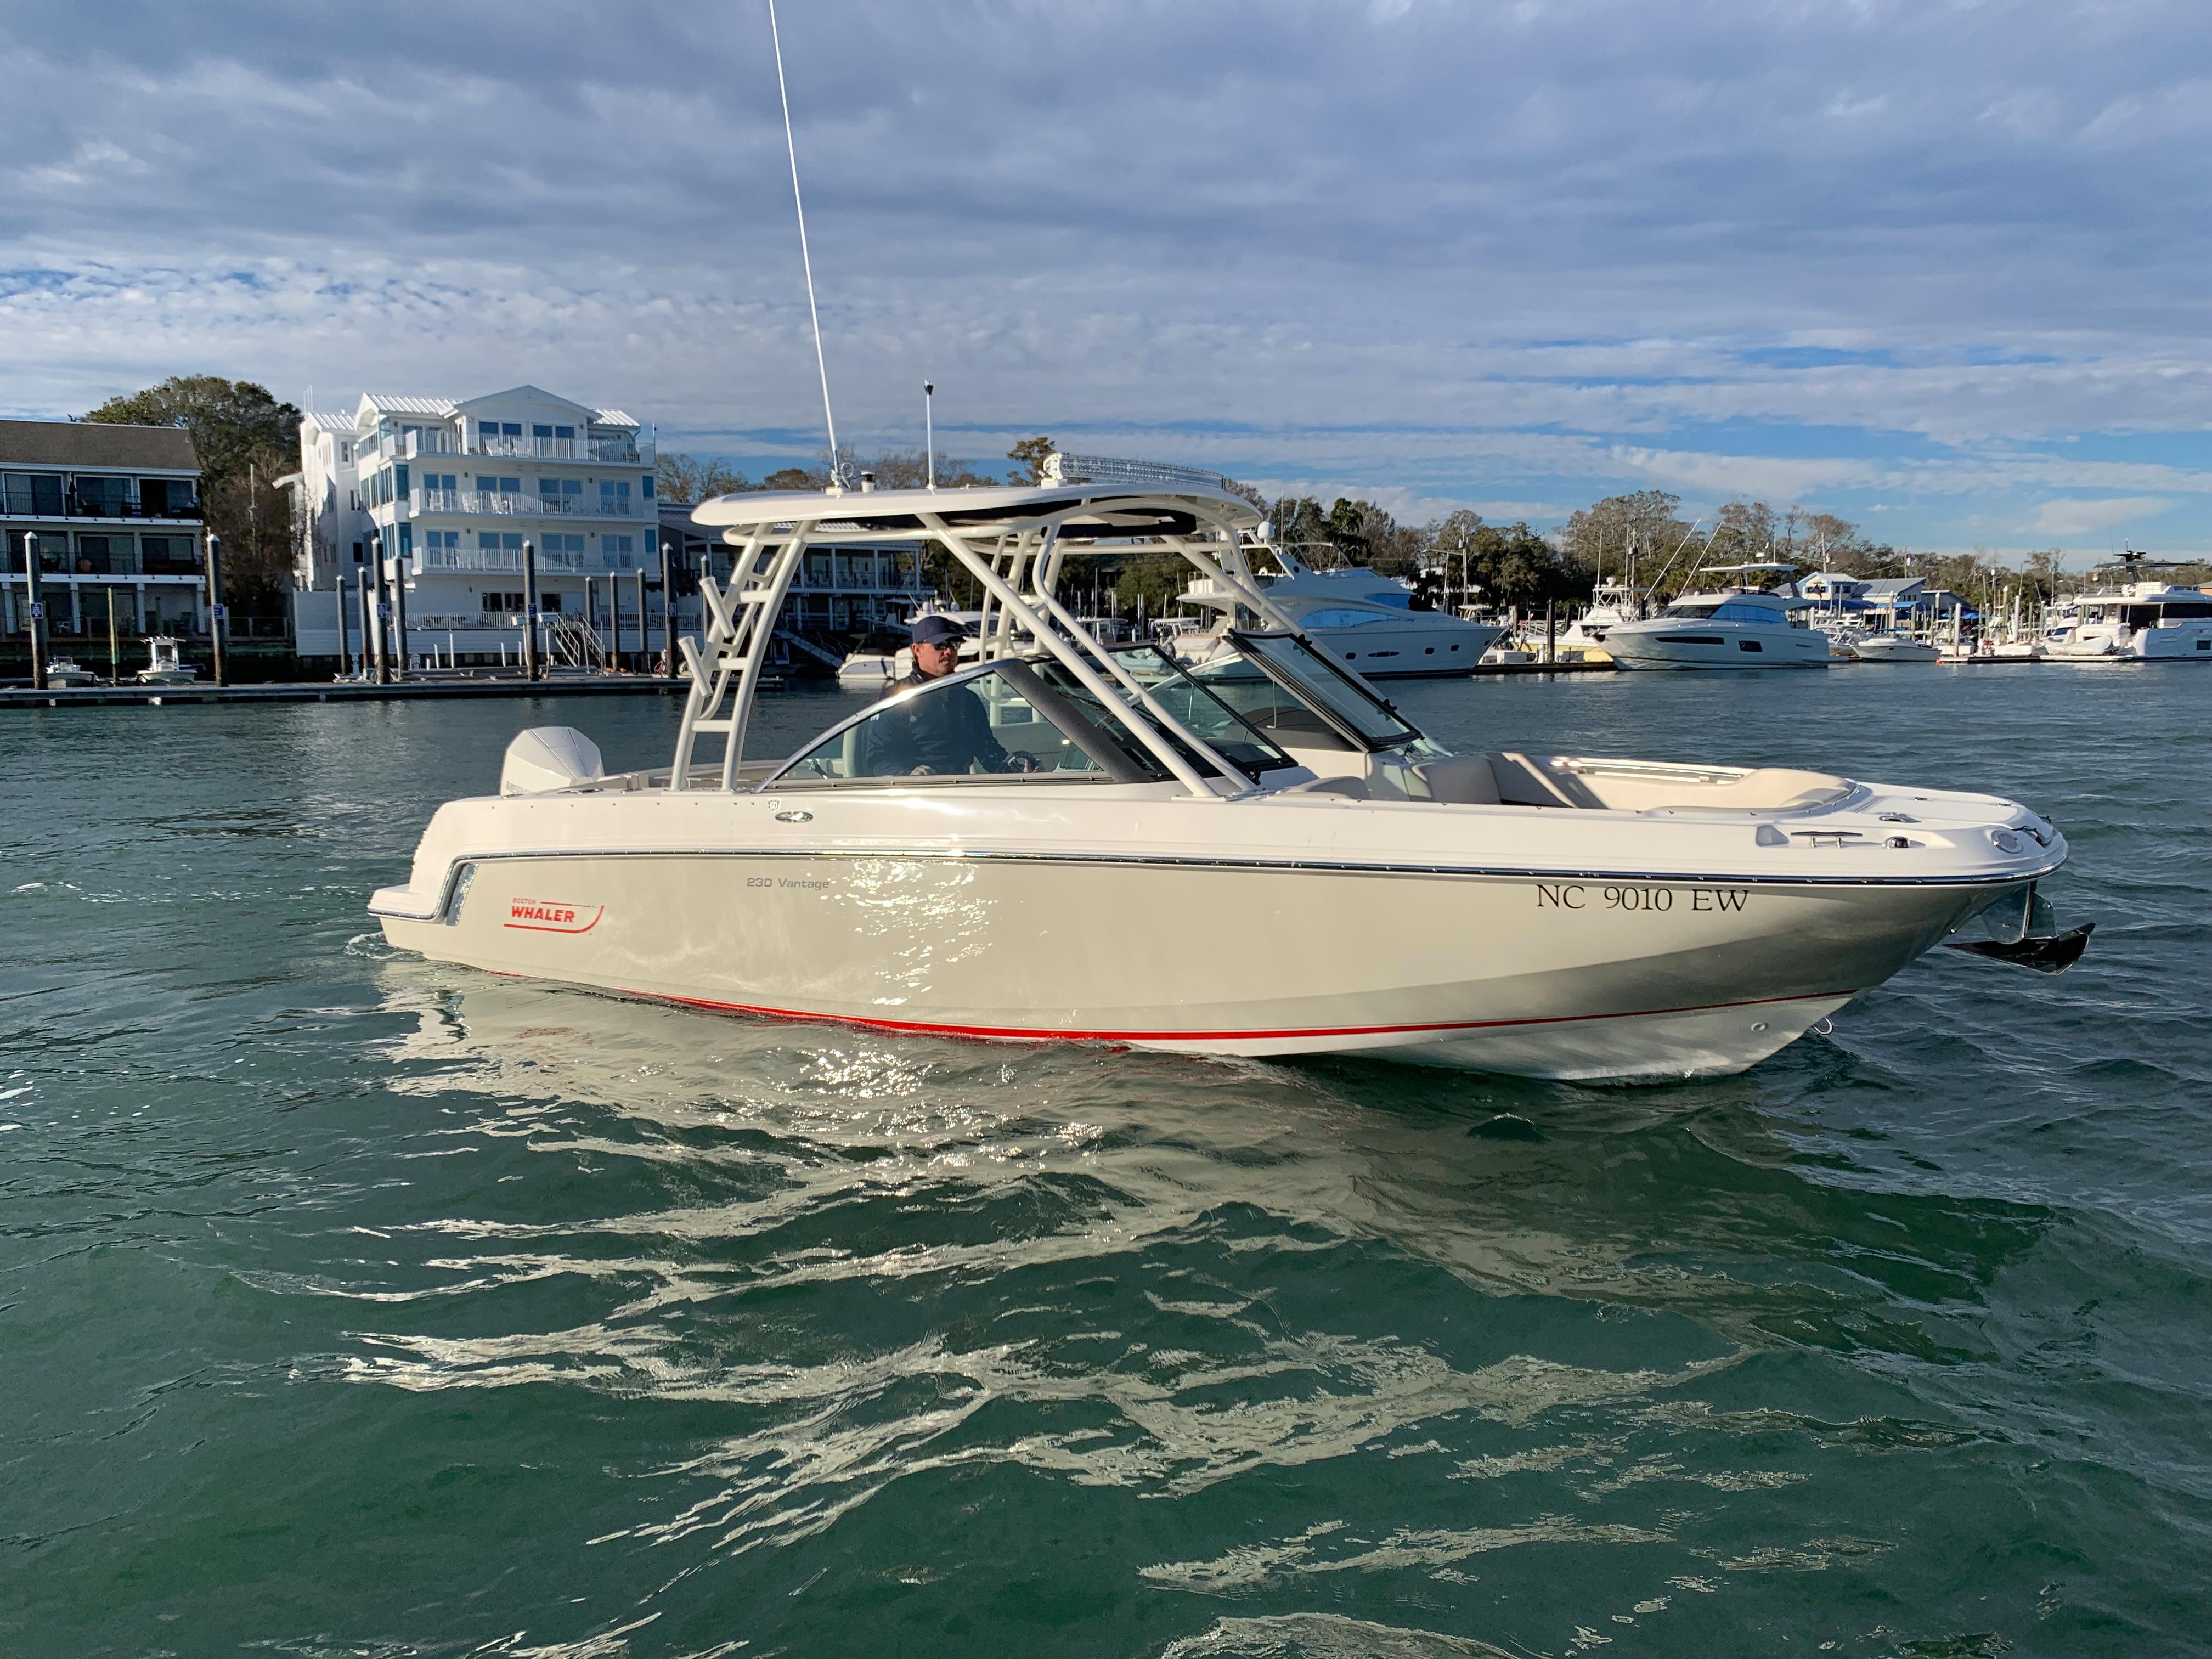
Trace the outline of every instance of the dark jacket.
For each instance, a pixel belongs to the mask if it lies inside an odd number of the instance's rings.
[[[866,776],[908,775],[921,769],[934,775],[965,774],[979,764],[985,772],[1006,770],[1008,757],[992,732],[986,704],[971,686],[963,685],[925,690],[867,722]],[[894,684],[891,696],[935,685],[936,682],[917,672]]]

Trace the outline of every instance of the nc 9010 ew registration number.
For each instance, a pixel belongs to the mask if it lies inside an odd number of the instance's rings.
[[[1535,886],[1537,909],[1600,909],[1628,912],[1668,912],[1678,909],[1692,912],[1736,912],[1745,909],[1749,890],[1699,886],[1683,889],[1607,884],[1538,883]]]

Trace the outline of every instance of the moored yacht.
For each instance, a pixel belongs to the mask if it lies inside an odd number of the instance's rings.
[[[1282,574],[1257,579],[1278,614],[1315,643],[1368,678],[1455,676],[1472,672],[1504,629],[1433,610],[1415,610],[1411,584],[1361,567],[1316,570],[1280,545],[1268,544],[1267,553]],[[1188,662],[1197,663],[1231,648],[1227,643],[1243,600],[1239,592],[1204,575],[1191,581],[1181,594],[1184,602],[1218,614],[1218,620],[1204,633],[1184,636],[1179,646]]]
[[[2040,643],[2045,659],[2060,661],[2191,661],[2212,663],[2212,595],[2199,588],[2171,586],[2161,581],[2128,583],[2075,596],[2051,607]]]
[[[2001,798],[1796,769],[1440,748],[1249,580],[1260,515],[1225,490],[1158,483],[721,496],[694,512],[735,548],[731,580],[701,585],[709,622],[670,765],[609,775],[589,739],[564,727],[525,732],[510,746],[497,794],[447,803],[423,832],[406,878],[370,904],[392,944],[442,962],[736,1013],[988,1040],[1083,1040],[1202,1055],[1358,1054],[1553,1078],[1626,1079],[1733,1073],[1755,1063],[1979,916],[1993,937],[1975,949],[2057,966],[2079,954],[2081,935],[2030,940],[2034,884],[2063,863],[2066,842],[2044,817]],[[853,714],[782,759],[744,757],[774,617],[810,544],[857,532],[941,544],[985,593],[978,662]],[[1054,597],[1061,562],[1103,543],[1176,553],[1261,623],[1194,671],[1152,645],[1093,639]]]
[[[1638,670],[1795,669],[1826,667],[1832,652],[1828,636],[1808,624],[1806,617],[1814,608],[1809,600],[1739,585],[1680,596],[1651,620],[1615,624],[1607,630],[1605,647],[1620,667]],[[1697,574],[1711,576],[1786,573],[1795,567],[1762,562],[1706,568]]]

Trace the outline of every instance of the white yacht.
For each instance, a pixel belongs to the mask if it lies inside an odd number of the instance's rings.
[[[2212,595],[2201,588],[2171,586],[2161,581],[2144,581],[2093,591],[2055,604],[2046,618],[2040,647],[2046,659],[2062,661],[2193,661],[2212,663]]]
[[[1309,566],[1286,548],[1271,544],[1267,551],[1282,574],[1258,578],[1277,614],[1325,650],[1370,679],[1463,675],[1472,672],[1505,629],[1498,624],[1473,621],[1442,611],[1414,610],[1412,584],[1359,567],[1321,570]],[[1189,583],[1182,594],[1182,601],[1218,613],[1218,620],[1206,632],[1185,636],[1180,646],[1188,663],[1202,663],[1214,654],[1233,649],[1226,643],[1244,602],[1239,592],[1203,575]]]
[[[1867,632],[1851,644],[1852,654],[1863,662],[1934,663],[1939,661],[1942,653],[1936,646],[1898,632]]]
[[[1733,586],[1680,596],[1650,620],[1615,624],[1607,629],[1605,647],[1621,668],[1640,670],[1763,670],[1826,668],[1832,653],[1828,635],[1807,624],[1813,601],[1745,586]],[[1698,575],[1723,577],[1788,572],[1795,567],[1766,562],[1705,568]]]
[[[1021,1043],[1068,1040],[1219,1056],[1356,1054],[1553,1078],[1626,1079],[1729,1073],[1754,1064],[1978,917],[1992,937],[1960,946],[2053,970],[2080,954],[2087,933],[2032,939],[2035,884],[2065,860],[2063,836],[2036,811],[1994,797],[1784,768],[1441,750],[1295,626],[1249,574],[1261,518],[1242,498],[1213,488],[1087,484],[848,495],[744,493],[695,509],[736,549],[730,582],[703,581],[704,647],[684,640],[692,686],[669,766],[608,775],[589,739],[565,727],[525,732],[509,748],[497,793],[443,805],[421,836],[409,875],[369,904],[392,945],[441,962],[739,1014]],[[742,758],[775,617],[810,544],[854,534],[937,541],[986,593],[979,663],[842,719],[786,759]],[[1061,563],[1103,541],[1176,552],[1264,623],[1194,672],[1150,644],[1109,646],[1088,636],[1054,596]]]

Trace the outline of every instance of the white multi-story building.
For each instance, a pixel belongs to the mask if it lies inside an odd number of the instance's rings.
[[[535,544],[540,605],[549,617],[581,618],[589,603],[604,624],[610,600],[621,606],[624,629],[636,628],[634,572],[658,569],[653,445],[640,440],[638,422],[619,410],[592,409],[529,385],[461,402],[431,397],[365,394],[352,414],[312,413],[302,421],[294,623],[301,657],[334,659],[360,651],[360,611],[350,603],[341,636],[338,586],[374,579],[374,560],[403,584],[407,641],[388,648],[475,665],[520,660],[524,605],[523,542]]]

